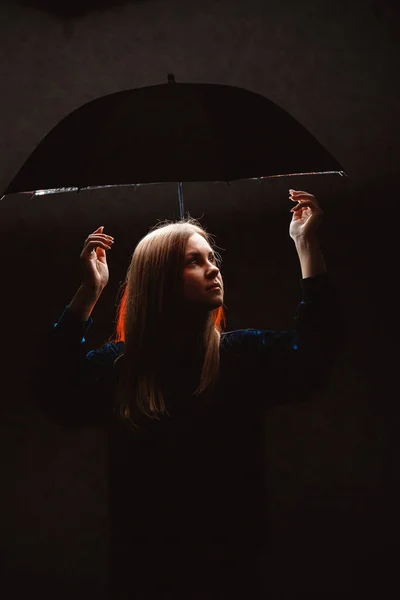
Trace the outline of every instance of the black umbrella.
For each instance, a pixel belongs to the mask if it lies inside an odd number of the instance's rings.
[[[285,111],[271,101],[256,93],[232,86],[212,84],[176,84],[173,75],[168,75],[168,83],[114,93],[94,100],[80,107],[64,118],[43,138],[3,194],[28,193],[36,195],[98,188],[178,181],[179,213],[184,217],[182,181],[231,181],[241,179],[261,179],[293,175],[328,174],[346,175],[342,167],[307,130]]]

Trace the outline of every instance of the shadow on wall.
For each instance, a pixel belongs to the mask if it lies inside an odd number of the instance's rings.
[[[149,0],[57,0],[57,3],[53,0],[15,0],[17,5],[32,7],[46,12],[61,19],[82,17],[92,12],[99,12],[109,10],[125,4],[142,4]]]

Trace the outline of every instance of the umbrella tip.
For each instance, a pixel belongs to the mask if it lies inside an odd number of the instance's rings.
[[[176,83],[175,79],[174,74],[170,73],[168,75],[168,83]]]

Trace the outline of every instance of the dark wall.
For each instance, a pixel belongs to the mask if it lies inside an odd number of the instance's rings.
[[[350,177],[321,176],[226,184],[184,184],[185,209],[201,219],[223,249],[228,327],[290,328],[300,295],[300,266],[288,231],[291,215],[288,187],[314,192],[325,212],[319,236],[327,264],[345,309],[350,340],[328,388],[310,403],[274,408],[265,413],[266,480],[269,493],[270,553],[264,560],[268,598],[352,598],[368,590],[385,597],[384,590],[396,586],[395,557],[397,550],[397,427],[398,419],[396,309],[397,195],[398,77],[397,7],[391,2],[208,2],[126,2],[108,10],[105,2],[92,11],[89,2],[79,14],[51,13],[44,2],[22,1],[1,5],[1,44],[2,118],[0,188],[4,189],[40,140],[63,116],[92,99],[119,90],[163,83],[172,71],[177,81],[220,83],[247,88],[271,99],[295,117],[341,162]],[[24,598],[26,591],[39,591],[43,598],[104,597],[107,559],[107,482],[104,476],[107,447],[105,433],[95,430],[66,431],[50,422],[32,405],[28,380],[40,332],[59,316],[79,286],[78,258],[86,236],[101,225],[116,239],[109,257],[110,281],[92,315],[95,321],[88,343],[90,349],[102,344],[113,331],[117,290],[124,277],[136,242],[160,219],[178,218],[176,185],[165,185],[38,197],[8,196],[0,204],[0,238],[2,242],[1,454],[2,458],[1,544],[2,575],[8,598]]]

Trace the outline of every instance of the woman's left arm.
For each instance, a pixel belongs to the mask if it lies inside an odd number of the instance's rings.
[[[280,382],[286,381],[289,398],[295,399],[297,391],[300,397],[306,397],[326,383],[333,367],[344,345],[346,337],[343,317],[334,287],[331,284],[316,232],[322,220],[323,212],[314,195],[304,191],[289,190],[289,198],[297,203],[292,209],[293,215],[289,229],[289,233],[295,244],[299,259],[302,275],[303,300],[299,305],[295,318],[296,330],[282,335],[280,347],[282,351],[287,342],[286,359],[281,355],[282,365],[279,360],[279,350],[276,356],[277,365],[276,373],[281,372]]]
[[[325,262],[320,249],[316,231],[322,219],[322,211],[313,195],[306,192],[289,190],[291,199],[297,203],[293,210],[293,215],[289,231],[298,253],[302,274],[301,284],[302,298],[294,317],[294,329],[282,331],[250,329],[228,332],[223,337],[224,348],[237,362],[232,364],[230,373],[238,373],[238,376],[258,398],[257,403],[265,408],[274,404],[296,402],[308,399],[328,383],[333,368],[346,343],[346,324],[335,286],[326,270]],[[238,365],[241,361],[244,366],[244,375]]]
[[[314,196],[308,192],[289,190],[290,199],[297,203],[292,209],[293,215],[290,225],[289,233],[295,244],[301,267],[303,300],[298,307],[295,317],[295,330],[284,332],[259,332],[259,359],[265,367],[263,349],[270,347],[271,351],[266,353],[270,367],[271,379],[276,384],[276,392],[273,396],[275,400],[292,401],[307,398],[326,384],[335,363],[344,347],[346,338],[346,328],[340,304],[334,287],[328,275],[316,232],[322,220],[323,212]]]
[[[301,266],[302,278],[313,277],[322,274],[326,272],[326,266],[320,247],[318,238],[315,235],[308,238],[300,238],[295,241],[295,245]]]

